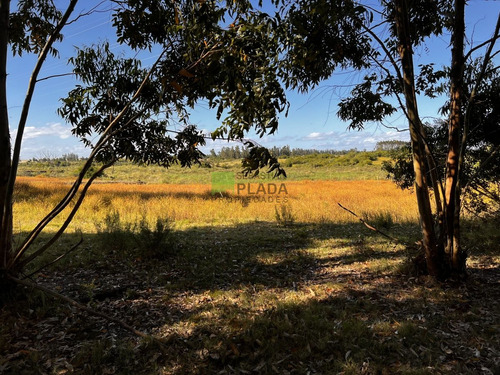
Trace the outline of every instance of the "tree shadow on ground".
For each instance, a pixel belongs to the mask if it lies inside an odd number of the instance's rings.
[[[216,373],[240,374],[253,373],[263,374],[350,373],[354,374],[437,373],[476,373],[480,368],[474,355],[474,348],[462,346],[468,335],[473,335],[479,342],[486,343],[493,338],[494,334],[475,331],[470,325],[485,322],[478,314],[464,321],[459,314],[451,313],[455,299],[434,302],[429,308],[422,307],[421,296],[409,296],[402,300],[390,296],[400,292],[410,293],[407,287],[392,282],[378,287],[376,291],[355,297],[342,293],[295,303],[281,303],[255,316],[232,306],[233,319],[228,323],[238,328],[227,333],[216,324],[201,321],[187,336],[175,334],[168,336],[168,344],[172,349],[172,353],[181,353],[182,358],[165,358],[164,366],[175,369],[174,374],[193,374]],[[495,372],[495,343],[489,342],[490,353],[484,359],[488,368]],[[451,329],[465,325],[462,332]]]
[[[133,234],[122,233],[123,241],[104,239],[101,234],[85,234],[82,248],[54,268],[44,270],[36,280],[97,309],[119,317],[135,327],[165,337],[167,350],[162,352],[150,342],[139,342],[116,326],[38,297],[17,307],[3,307],[4,323],[0,337],[0,349],[6,353],[6,373],[28,373],[34,369],[49,372],[70,366],[78,373],[138,373],[197,374],[218,373],[225,374],[382,373],[476,373],[484,366],[494,373],[499,370],[495,358],[499,345],[494,328],[499,319],[492,296],[498,301],[498,266],[481,270],[471,269],[471,279],[458,288],[435,284],[427,279],[411,279],[366,268],[366,263],[404,258],[406,252],[362,229],[360,224],[302,223],[284,227],[273,223],[255,222],[223,227],[194,227],[174,232],[175,245],[151,257],[146,256]],[[46,261],[80,239],[77,235],[67,234]],[[418,231],[413,223],[395,228],[398,233]]]

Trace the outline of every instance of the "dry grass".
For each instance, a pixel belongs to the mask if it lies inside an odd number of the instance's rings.
[[[390,215],[394,223],[405,223],[417,220],[415,199],[411,193],[399,190],[390,181],[279,181],[285,184],[287,192],[279,195],[241,193],[226,196],[212,195],[210,185],[196,184],[173,185],[169,184],[152,184],[144,185],[120,183],[98,183],[91,188],[69,231],[80,229],[86,232],[95,232],[95,224],[103,221],[110,212],[118,212],[124,222],[134,223],[144,217],[151,223],[159,217],[170,217],[180,228],[195,225],[227,225],[257,221],[275,221],[276,206],[286,205],[296,222],[308,223],[323,222],[350,223],[358,220],[338,206],[337,202],[361,214],[369,212],[373,215]],[[19,177],[15,208],[15,231],[28,231],[53,207],[69,188],[71,180],[35,177]],[[55,230],[62,219],[61,217],[48,227],[48,231]],[[258,185],[253,183],[250,192],[257,192]]]

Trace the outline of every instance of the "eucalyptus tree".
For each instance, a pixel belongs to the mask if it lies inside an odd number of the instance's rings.
[[[15,10],[10,11],[10,0],[0,0],[0,251],[0,278],[2,290],[10,288],[7,279],[16,279],[29,263],[46,251],[64,232],[79,208],[92,182],[107,168],[119,159],[127,159],[137,163],[156,164],[168,167],[174,162],[189,167],[203,156],[198,148],[204,144],[206,136],[189,123],[189,109],[204,101],[215,110],[222,124],[211,136],[215,138],[240,139],[252,128],[260,135],[274,133],[278,124],[278,113],[286,109],[287,104],[284,91],[276,74],[279,62],[279,48],[274,18],[253,8],[251,2],[242,0],[223,2],[188,0],[179,1],[117,0],[109,2],[118,42],[134,50],[148,51],[157,59],[151,66],[143,67],[137,59],[113,53],[107,43],[79,47],[74,57],[69,61],[79,82],[62,101],[59,113],[72,127],[72,133],[91,149],[90,156],[66,195],[35,227],[18,246],[14,247],[12,239],[12,204],[22,141],[31,102],[41,67],[49,53],[56,55],[59,43],[64,43],[62,31],[66,25],[81,18],[84,14],[73,15],[78,0],[70,0],[65,11],[58,10],[52,0],[19,0]],[[6,82],[9,47],[14,54],[32,53],[39,55],[32,74],[13,146],[11,148],[8,118]],[[250,152],[246,166],[248,172],[253,173],[255,168],[269,166],[278,174],[283,173],[276,160],[262,147],[250,142]],[[60,214],[66,215],[64,222],[48,241],[34,248],[37,239],[47,225]],[[85,182],[85,177],[97,162],[98,167]]]
[[[500,197],[499,193],[500,173],[500,73],[498,67],[489,64],[483,80],[476,90],[476,102],[470,111],[467,154],[463,162],[461,178],[462,182],[463,207],[467,212],[480,217],[491,219],[499,218],[500,212]],[[411,165],[411,151],[409,144],[403,143],[402,147],[391,151],[392,160],[384,162],[383,167],[388,173],[389,177],[401,188],[411,188],[414,182],[414,172]],[[434,151],[434,156],[439,164],[444,164],[447,153],[447,121],[437,120],[432,123],[424,124],[427,137],[427,141]],[[483,62],[480,58],[465,66],[464,83],[464,90],[467,97],[471,93]],[[449,111],[449,102],[440,110],[446,115]],[[437,170],[439,179],[444,178],[444,170]],[[442,71],[443,78],[448,75],[450,71]]]
[[[338,116],[348,122],[351,129],[360,129],[368,122],[379,122],[398,111],[404,114],[409,124],[414,182],[422,234],[422,245],[425,255],[427,272],[439,278],[445,278],[453,274],[465,275],[466,255],[460,241],[461,192],[465,185],[463,180],[464,162],[470,152],[469,133],[472,116],[480,104],[477,91],[483,83],[496,53],[494,46],[499,37],[500,14],[496,26],[492,27],[490,39],[475,46],[469,46],[469,51],[465,53],[465,0],[382,0],[379,4],[350,0],[333,1],[321,0],[287,2],[283,25],[284,41],[286,48],[282,77],[288,87],[307,91],[340,70],[353,69],[365,73],[363,78],[339,104]],[[439,164],[419,114],[418,96],[423,94],[432,98],[443,93],[442,87],[448,88],[447,125],[446,134],[447,142],[444,161]],[[417,46],[430,48],[429,40],[443,34],[446,30],[451,36],[449,66],[436,70],[433,63],[415,66],[414,50]],[[467,64],[480,51],[483,55],[469,91],[464,90],[464,76]]]

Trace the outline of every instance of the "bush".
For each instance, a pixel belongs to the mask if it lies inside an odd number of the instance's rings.
[[[100,240],[100,244],[104,250],[135,251],[137,256],[147,258],[162,258],[172,254],[175,249],[175,243],[172,228],[172,221],[168,218],[157,218],[154,226],[151,226],[144,216],[137,224],[125,223],[121,220],[119,211],[113,210],[111,213],[107,214],[102,223],[95,224]]]
[[[119,211],[114,210],[106,215],[102,223],[96,223],[96,228],[98,235],[100,238],[100,244],[104,250],[128,250],[130,246],[131,241],[130,241],[133,236],[132,228],[132,224],[122,222]]]
[[[157,218],[154,228],[151,228],[144,216],[139,223],[137,232],[135,235],[135,239],[138,245],[138,249],[141,256],[148,258],[163,258],[169,255],[172,255],[176,247],[175,245],[175,241],[172,229],[172,221],[168,218]]]
[[[363,213],[362,216],[364,220],[378,229],[390,230],[394,224],[394,220],[391,212],[387,211],[380,212],[370,213],[367,212]]]
[[[287,226],[291,225],[295,222],[295,218],[289,205],[281,205],[279,210],[277,206],[275,206],[275,217],[278,224],[283,226]]]

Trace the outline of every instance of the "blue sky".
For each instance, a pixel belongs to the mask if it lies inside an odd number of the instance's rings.
[[[251,134],[250,137],[263,145],[270,147],[288,145],[292,147],[324,149],[373,149],[377,141],[393,139],[408,140],[408,131],[401,132],[391,128],[406,129],[405,120],[399,113],[384,122],[385,127],[381,124],[370,124],[362,131],[347,131],[347,124],[342,122],[336,115],[338,102],[350,92],[345,86],[358,82],[360,74],[338,73],[308,94],[288,93],[290,108],[288,117],[280,116],[280,125],[277,134],[259,139]],[[47,156],[57,156],[72,152],[83,156],[88,154],[88,150],[71,135],[71,128],[58,117],[56,111],[60,104],[59,99],[67,94],[75,84],[73,77],[62,77],[46,80],[38,83],[27,124],[21,157],[25,159]],[[115,35],[110,21],[111,17],[109,13],[99,13],[82,19],[64,29],[63,33],[65,37],[63,43],[57,46],[60,52],[60,59],[48,58],[38,78],[70,72],[70,68],[65,62],[74,54],[75,46],[90,45],[100,41],[109,40],[116,54],[124,48],[114,42]],[[10,126],[14,137],[30,74],[36,60],[34,55],[10,58],[8,62],[8,101]],[[500,8],[500,0],[470,0],[466,9],[467,41],[477,44],[491,37]],[[416,50],[416,64],[434,61],[436,65],[445,64],[450,60],[449,35],[445,34]],[[210,131],[219,126],[214,113],[202,103],[191,111],[191,121],[201,129]],[[420,113],[424,120],[438,116],[438,110],[446,98],[419,98]],[[153,62],[156,56],[142,53],[137,56],[142,59],[144,67]],[[100,1],[87,0],[82,2],[78,11],[88,10]],[[206,149],[228,146],[227,142],[208,143]],[[55,1],[63,8],[68,1]],[[15,9],[14,1],[11,9]]]

